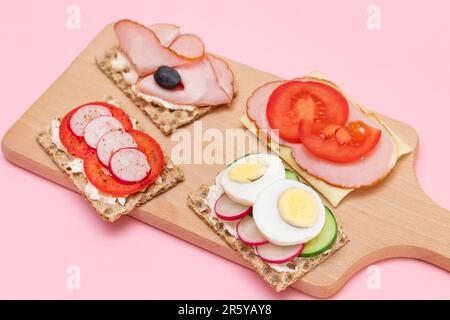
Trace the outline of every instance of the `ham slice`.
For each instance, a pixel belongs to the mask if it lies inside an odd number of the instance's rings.
[[[220,85],[213,68],[206,57],[204,57],[174,68],[180,75],[184,88],[170,90],[160,87],[156,82],[153,75],[149,75],[140,81],[137,86],[138,90],[145,94],[158,97],[175,104],[185,105],[204,106],[227,104],[231,102],[231,98]]]
[[[158,23],[149,27],[149,29],[153,31],[156,35],[160,41],[161,45],[165,47],[169,47],[180,34],[180,27],[173,24],[163,23]]]
[[[172,44],[170,45],[170,49],[180,56],[184,58],[192,60],[193,59],[199,58],[203,56],[205,52],[205,47],[202,41],[198,36],[191,34],[182,34],[174,40]]]
[[[230,98],[233,98],[235,89],[234,88],[234,76],[231,70],[226,62],[222,59],[212,55],[208,54],[207,58],[209,62],[213,68],[218,80],[220,85]]]
[[[267,83],[260,87],[255,90],[247,101],[247,115],[255,124],[259,130],[264,130],[267,135],[268,133],[273,142],[274,141],[282,145],[291,147],[295,145],[295,144],[288,142],[283,139],[278,135],[276,130],[272,130],[268,122],[266,114],[267,106],[270,97],[273,91],[280,85],[285,81],[275,81]]]
[[[373,118],[363,112],[357,107],[353,103],[349,102],[349,122],[360,120],[373,127],[381,130],[382,134],[379,142],[367,157],[361,160],[349,163],[337,163],[325,160],[317,157],[308,151],[303,145],[299,144],[292,147],[292,157],[299,166],[310,174],[332,185],[345,188],[359,188],[365,186],[369,186],[377,182],[386,176],[395,165],[397,160],[397,151],[395,142],[386,128]]]
[[[115,24],[114,28],[119,41],[120,48],[132,62],[139,76],[146,76],[153,73],[157,68],[163,65],[173,67],[187,62],[187,60],[182,58],[173,51],[161,45],[160,41],[154,31],[149,29],[144,26],[129,20],[120,20]]]

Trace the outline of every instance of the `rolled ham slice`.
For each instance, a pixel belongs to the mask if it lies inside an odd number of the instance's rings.
[[[171,51],[172,50],[177,54],[187,59],[194,59],[199,58],[203,56],[205,52],[205,47],[202,41],[198,36],[191,34],[182,34],[174,40],[170,47]]]
[[[385,177],[395,165],[397,160],[397,151],[395,142],[386,128],[373,118],[368,115],[363,113],[359,108],[349,101],[349,117],[348,122],[360,120],[373,127],[382,131],[380,141],[366,158],[350,163],[337,163],[322,159],[317,157],[310,152],[301,144],[297,144],[291,148],[293,158],[299,166],[310,174],[332,185],[345,188],[358,188],[372,185]]]
[[[138,90],[145,94],[158,97],[173,103],[183,105],[206,106],[227,104],[231,102],[232,98],[227,93],[220,85],[216,74],[207,57],[198,59],[174,68],[180,75],[183,86],[183,88],[170,90],[160,87],[156,82],[153,75],[149,75],[140,81],[137,86]]]
[[[161,45],[165,47],[169,47],[180,34],[180,27],[173,24],[163,23],[158,23],[149,27],[149,29],[153,31],[156,35],[160,41]]]
[[[178,55],[173,51],[163,46],[155,32],[144,26],[129,20],[120,20],[115,24],[114,29],[119,41],[120,48],[128,57],[134,66],[139,76],[146,76],[153,73],[157,68],[163,65],[173,67],[187,62],[187,60]]]
[[[251,96],[247,101],[247,115],[255,124],[259,130],[264,130],[266,134],[268,134],[272,140],[282,145],[288,146],[290,147],[295,145],[295,144],[288,142],[283,139],[278,135],[276,130],[272,130],[267,119],[266,111],[268,102],[271,95],[274,90],[285,81],[276,81],[267,83],[260,87],[255,90]]]

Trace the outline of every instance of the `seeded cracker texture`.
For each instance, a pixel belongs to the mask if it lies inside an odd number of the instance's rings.
[[[184,180],[184,176],[181,168],[177,166],[167,157],[165,157],[165,165],[159,179],[152,183],[143,191],[130,195],[126,198],[126,202],[124,206],[118,203],[110,204],[100,201],[91,199],[84,193],[84,188],[88,181],[86,177],[81,173],[73,173],[68,167],[68,163],[75,158],[67,153],[56,148],[51,139],[51,129],[48,127],[40,132],[37,137],[37,141],[52,158],[54,162],[61,171],[64,172],[79,190],[82,195],[103,219],[110,222],[114,222],[123,215],[127,214],[137,207],[141,206],[155,197],[167,191],[172,188],[178,183]]]
[[[230,234],[224,227],[222,222],[217,218],[213,218],[214,223],[210,221],[209,217],[210,209],[206,202],[209,188],[212,184],[206,184],[201,186],[199,190],[190,194],[187,200],[188,206],[233,249],[239,253],[242,257],[250,263],[250,266],[266,280],[274,290],[278,292],[285,289],[314,268],[350,241],[343,231],[341,226],[338,227],[338,234],[335,243],[331,248],[320,255],[310,258],[297,258],[288,263],[288,267],[292,269],[298,269],[294,272],[279,272],[273,269],[264,261],[257,256],[252,247],[245,244],[241,241]]]
[[[119,51],[119,48],[114,48],[107,51],[103,57],[97,57],[96,60],[98,66],[115,84],[121,90],[133,101],[136,106],[140,108],[165,135],[170,135],[178,128],[190,123],[221,106],[210,106],[194,107],[193,110],[170,110],[161,105],[151,102],[146,101],[141,97],[137,96],[132,89],[132,85],[125,81],[121,72],[119,71],[113,70],[111,64]]]

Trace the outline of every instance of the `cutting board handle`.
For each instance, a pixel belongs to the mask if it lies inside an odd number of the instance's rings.
[[[415,206],[415,212],[411,212],[414,225],[407,224],[407,228],[411,230],[415,235],[405,239],[405,245],[401,250],[407,256],[428,262],[440,267],[450,272],[450,211],[443,208],[438,205],[423,192],[418,202],[411,204]],[[422,207],[427,209],[419,209]]]

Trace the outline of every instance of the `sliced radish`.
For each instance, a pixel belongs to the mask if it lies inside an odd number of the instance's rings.
[[[270,242],[261,234],[254,221],[252,216],[247,216],[241,220],[238,224],[236,230],[237,228],[237,233],[239,238],[245,243],[252,246],[256,246],[263,245]]]
[[[304,248],[304,244],[295,245],[289,246],[278,246],[271,243],[256,247],[256,251],[259,257],[263,260],[270,263],[277,264],[281,264],[286,263],[292,260],[300,254]]]
[[[121,122],[117,119],[111,116],[101,116],[94,119],[87,124],[84,130],[84,138],[86,142],[90,147],[95,148],[97,147],[98,142],[102,136],[111,131],[115,130],[119,130],[124,128]]]
[[[73,134],[79,137],[82,137],[84,133],[84,130],[88,123],[94,119],[101,116],[110,116],[112,115],[110,110],[104,106],[94,104],[90,105],[86,105],[79,108],[72,116],[70,120],[69,127]]]
[[[237,220],[242,218],[248,215],[251,211],[252,207],[244,206],[233,201],[224,193],[216,202],[215,205],[214,210],[216,214],[220,219],[229,221],[232,220]]]
[[[128,133],[122,130],[115,130],[107,133],[102,136],[99,141],[97,145],[97,150],[96,150],[98,158],[102,164],[106,167],[108,167],[111,156],[114,152],[120,149],[130,147],[138,147],[133,137]]]
[[[145,179],[149,174],[151,170],[147,157],[145,153],[136,148],[122,148],[112,154],[109,165],[109,169],[114,178],[118,181],[124,184],[130,184],[137,183]]]

